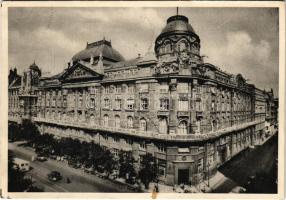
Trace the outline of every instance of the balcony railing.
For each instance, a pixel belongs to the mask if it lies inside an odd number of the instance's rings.
[[[188,117],[189,116],[189,112],[187,111],[178,111],[177,114],[179,117]]]
[[[157,112],[157,115],[160,116],[168,116],[169,115],[169,111],[168,111],[161,110]]]
[[[244,129],[248,127],[263,122],[261,121],[255,121],[242,124],[222,129],[216,131],[203,134],[189,134],[185,135],[171,134],[162,134],[154,132],[148,131],[142,131],[134,129],[119,128],[113,127],[105,127],[100,125],[96,125],[85,122],[80,122],[64,121],[56,120],[41,118],[33,118],[34,122],[39,122],[52,124],[56,124],[62,126],[67,126],[72,127],[92,130],[99,131],[103,131],[116,133],[120,134],[133,136],[152,139],[155,139],[171,141],[199,141],[212,139],[231,132]]]

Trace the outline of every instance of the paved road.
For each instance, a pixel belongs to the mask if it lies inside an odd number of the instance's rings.
[[[220,186],[213,191],[219,193],[229,192],[230,188],[230,184],[233,186],[238,185],[246,188],[248,193],[277,193],[277,187],[275,182],[276,178],[275,170],[276,170],[275,161],[277,157],[277,153],[278,143],[277,134],[270,139],[263,145],[251,150],[243,152],[236,157],[231,160],[218,170],[234,182],[229,183],[225,183]],[[251,175],[257,177],[252,181],[250,185],[247,184]]]
[[[43,187],[45,192],[133,192],[126,189],[126,187],[112,182],[108,180],[100,178],[94,175],[84,173],[81,169],[74,169],[70,167],[65,163],[53,160],[49,160],[45,162],[34,161],[30,163],[33,169],[26,175],[32,178],[32,180],[36,181],[35,185]],[[9,149],[15,153],[17,157],[27,160],[31,161],[31,157],[37,154],[30,149],[26,147],[20,147],[13,143],[9,143]],[[55,183],[48,180],[47,175],[49,172],[54,170],[58,171],[62,174],[63,178],[62,180]],[[66,179],[68,176],[72,183],[66,183]]]

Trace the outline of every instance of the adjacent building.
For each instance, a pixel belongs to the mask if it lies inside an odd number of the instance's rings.
[[[20,123],[24,120],[31,120],[38,125],[41,132],[53,134],[57,137],[70,137],[88,141],[93,141],[109,149],[117,156],[120,150],[128,152],[134,157],[139,167],[142,154],[151,153],[157,158],[158,162],[161,181],[169,185],[184,183],[195,185],[209,178],[215,174],[217,167],[223,164],[238,153],[252,145],[259,144],[263,139],[268,102],[263,91],[248,83],[241,74],[235,75],[228,73],[209,63],[205,63],[200,53],[200,39],[189,22],[187,17],[180,15],[176,15],[169,18],[165,27],[156,39],[154,51],[130,60],[125,60],[123,56],[113,48],[111,42],[104,39],[93,43],[87,43],[86,48],[74,55],[64,71],[54,76],[42,78],[40,69],[34,62],[22,76],[16,75],[12,69],[9,81],[9,121]]]

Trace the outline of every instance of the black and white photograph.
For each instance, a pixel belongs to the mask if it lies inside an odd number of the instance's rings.
[[[279,61],[279,39],[281,7],[228,7],[154,6],[150,3],[148,7],[133,6],[69,7],[27,7],[8,7],[7,21],[8,83],[7,167],[7,193],[20,192],[57,193],[149,193],[154,198],[161,193],[224,194],[278,194],[279,182],[279,164],[278,148],[282,138],[279,127]]]

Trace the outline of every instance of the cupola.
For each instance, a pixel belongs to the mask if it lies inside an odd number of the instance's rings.
[[[192,26],[190,25],[189,20],[186,16],[180,15],[175,15],[168,18],[166,26],[162,30],[158,37],[156,38],[155,45],[155,52],[157,57],[159,61],[162,59],[166,60],[166,57],[176,57],[176,58],[182,54],[186,57],[190,58],[190,60],[197,63],[197,60],[201,60],[200,57],[200,38],[195,32]]]

